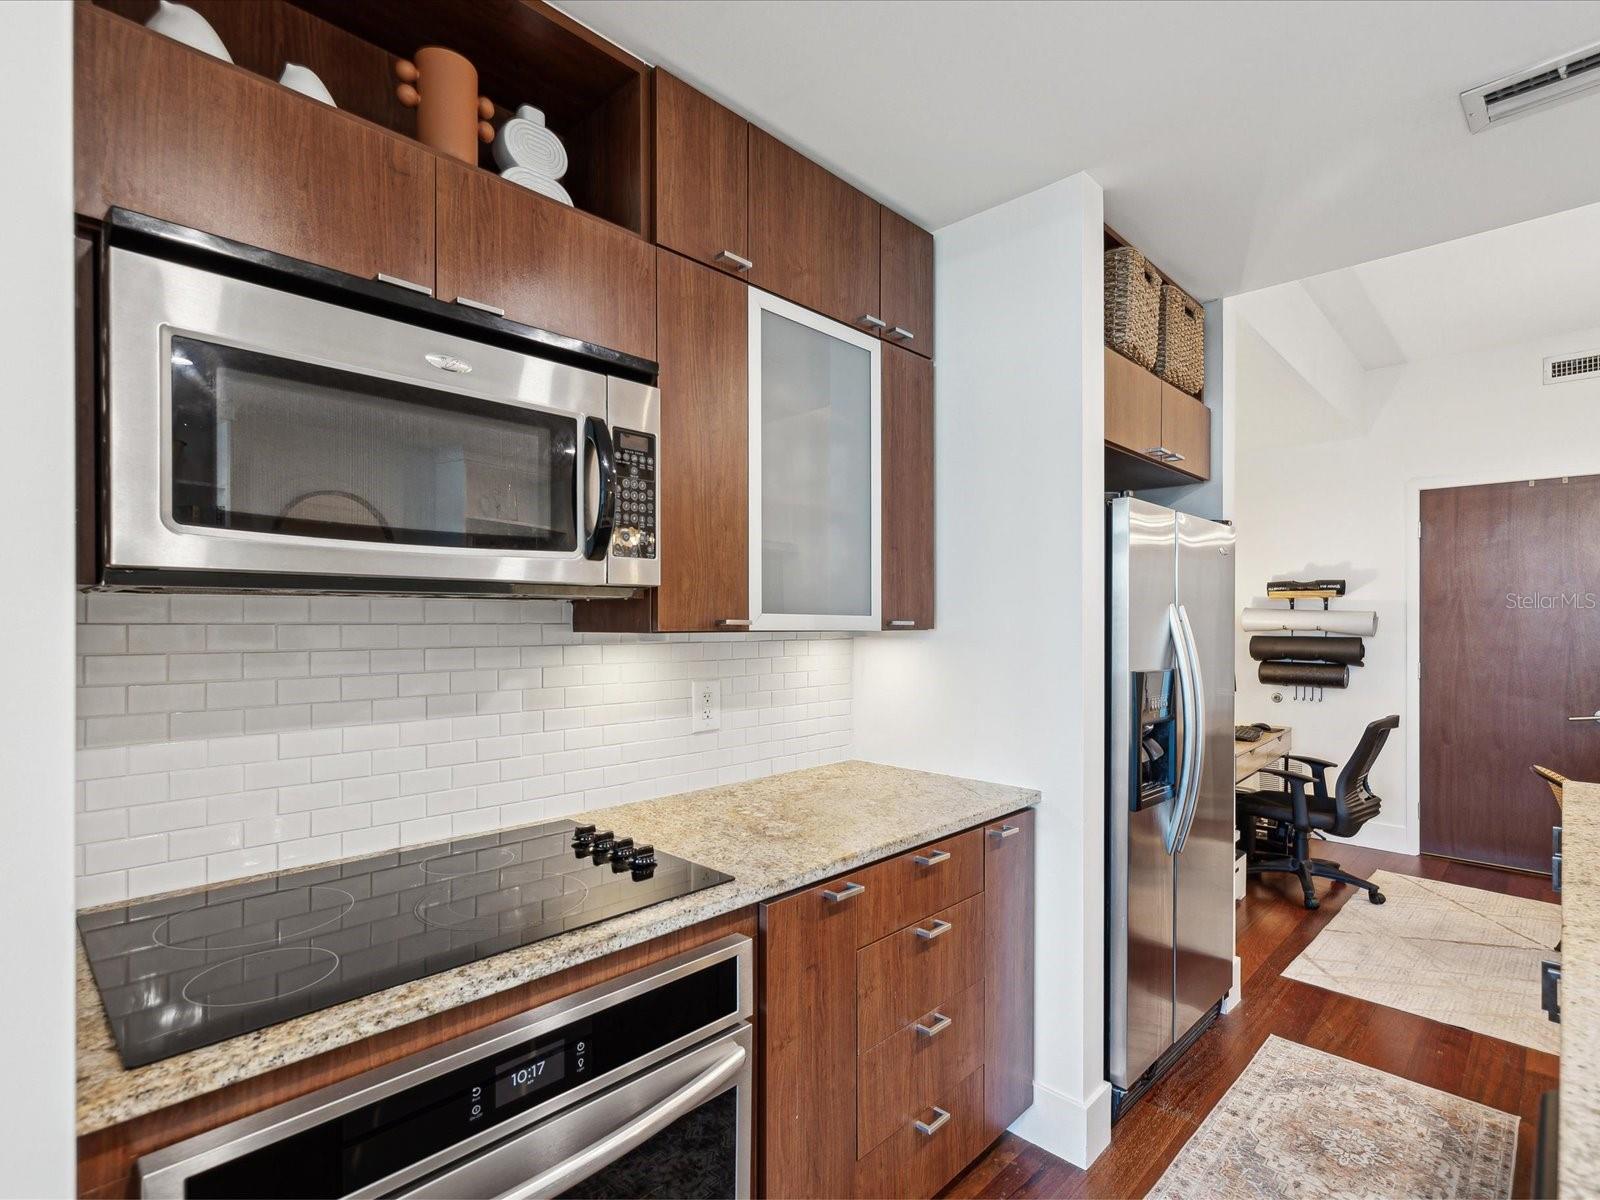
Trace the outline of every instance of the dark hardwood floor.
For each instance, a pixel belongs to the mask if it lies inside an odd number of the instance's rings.
[[[1142,1198],[1270,1034],[1289,1039],[1521,1116],[1513,1197],[1530,1196],[1539,1096],[1557,1085],[1558,1057],[1281,977],[1282,972],[1346,902],[1367,903],[1353,888],[1317,881],[1322,907],[1308,912],[1299,903],[1299,884],[1287,875],[1254,878],[1237,910],[1237,952],[1241,959],[1243,1004],[1215,1022],[1180,1062],[1113,1129],[1111,1146],[1086,1172],[1008,1133],[941,1195],[953,1198]],[[1559,899],[1544,878],[1430,858],[1394,855],[1331,842],[1317,847],[1318,857],[1335,858],[1350,872],[1365,877],[1380,869],[1553,902]]]

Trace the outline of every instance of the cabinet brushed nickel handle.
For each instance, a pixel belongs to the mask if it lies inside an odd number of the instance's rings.
[[[748,619],[724,618],[716,620],[715,624],[719,626],[728,627],[749,627],[752,621]]]
[[[753,261],[729,250],[724,249],[718,252],[713,261],[733,266],[740,272],[746,272],[753,269]]]
[[[417,283],[398,277],[379,272],[375,276],[376,281],[410,290],[431,297],[434,295],[432,287]]]
[[[914,1122],[914,1129],[926,1136],[931,1136],[944,1126],[951,1118],[950,1112],[936,1106],[931,1106],[935,1117],[930,1123],[919,1120]]]
[[[951,856],[950,852],[943,850],[935,850],[925,854],[920,854],[913,857],[913,862],[917,865],[923,867],[931,867],[949,860]]]
[[[929,1024],[918,1023],[913,1026],[920,1036],[931,1038],[936,1036],[948,1028],[953,1024],[952,1018],[944,1014],[935,1012],[933,1022]]]
[[[1171,452],[1163,446],[1157,446],[1143,450],[1142,452],[1145,456],[1165,460],[1170,456]]]
[[[887,328],[887,322],[877,316],[870,314],[863,314],[858,320],[858,324],[875,331],[881,331]]]
[[[944,920],[935,920],[930,928],[917,928],[915,932],[917,937],[924,940],[932,940],[946,933],[953,927],[951,922]]]
[[[459,305],[486,312],[498,316],[505,316],[505,310],[497,306],[462,296],[457,296],[454,302]]]
[[[906,342],[913,341],[915,336],[913,332],[901,326],[894,326],[890,331],[890,336]]]
[[[1000,839],[1005,839],[1016,835],[1021,832],[1020,827],[1009,824],[1004,824],[997,828],[990,828],[988,831],[991,836]]]
[[[894,619],[889,622],[890,627],[915,627],[916,621],[912,619]]]
[[[1569,722],[1600,722],[1600,710],[1592,715],[1580,716],[1570,716],[1567,718]]]
[[[1173,463],[1181,462],[1185,460],[1185,456],[1179,453],[1169,450],[1165,450],[1164,456],[1168,462]]]
[[[854,897],[866,891],[865,886],[854,882],[849,882],[837,890],[824,890],[821,894],[826,901],[837,903]]]

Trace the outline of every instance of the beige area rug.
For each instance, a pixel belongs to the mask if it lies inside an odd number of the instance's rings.
[[[1376,906],[1354,894],[1300,956],[1283,973],[1285,977],[1554,1054],[1560,1053],[1560,1026],[1548,1020],[1540,1005],[1540,963],[1560,956],[1552,951],[1561,939],[1561,906],[1468,887],[1379,871],[1372,876],[1388,900]]]
[[[1202,1123],[1148,1195],[1151,1200],[1235,1200],[1428,1197],[1474,1200],[1510,1197],[1519,1119],[1510,1114],[1272,1035]]]

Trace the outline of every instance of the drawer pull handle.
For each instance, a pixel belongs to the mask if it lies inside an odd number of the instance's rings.
[[[951,856],[950,852],[943,850],[935,850],[925,854],[920,854],[913,857],[913,862],[920,867],[931,867],[949,860]]]
[[[890,331],[890,336],[902,341],[909,342],[913,340],[915,336],[913,332],[901,326],[894,326]]]
[[[433,289],[429,286],[414,282],[398,277],[379,272],[373,277],[379,282],[403,288],[429,297],[433,296]]]
[[[863,314],[859,319],[859,324],[868,328],[876,332],[880,332],[887,328],[887,322],[877,316],[870,314]]]
[[[901,628],[915,627],[916,623],[915,619],[892,619],[889,623],[890,627]]]
[[[492,315],[504,317],[506,313],[505,309],[495,305],[458,295],[455,300],[456,304],[488,313]]]
[[[716,619],[715,624],[720,627],[737,628],[749,628],[753,622],[749,619],[728,618]]]
[[[822,895],[825,900],[835,903],[852,898],[866,891],[864,885],[850,881],[837,890],[823,890]]]
[[[1013,825],[1007,824],[996,828],[992,828],[988,831],[991,836],[1000,839],[1008,838],[1020,833],[1020,827]]]
[[[935,920],[930,928],[917,928],[915,932],[917,937],[924,940],[932,940],[946,933],[953,927],[951,922],[946,920]]]
[[[715,257],[715,261],[720,264],[732,265],[740,272],[746,272],[753,269],[753,261],[729,250],[720,250]]]
[[[916,1130],[926,1136],[931,1136],[943,1127],[951,1118],[950,1112],[934,1105],[932,1109],[935,1116],[931,1123],[918,1120],[913,1123]]]
[[[931,1024],[917,1023],[914,1027],[919,1035],[929,1038],[934,1037],[951,1026],[953,1022],[949,1016],[937,1012],[933,1014],[935,1019]]]

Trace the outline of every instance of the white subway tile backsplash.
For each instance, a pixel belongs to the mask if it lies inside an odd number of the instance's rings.
[[[577,635],[562,602],[393,597],[159,596],[95,592],[79,605],[79,903],[100,903],[506,826],[842,758],[850,745],[851,645],[839,635]],[[723,728],[712,734],[690,732],[690,679],[723,680]]]

